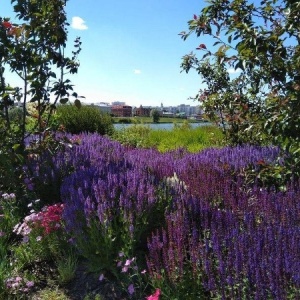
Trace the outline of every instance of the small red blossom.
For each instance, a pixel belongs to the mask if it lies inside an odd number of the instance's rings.
[[[155,293],[154,294],[147,297],[146,296],[146,300],[159,300],[160,294],[161,294],[161,290],[160,289],[156,289]]]
[[[2,22],[2,24],[5,28],[6,29],[11,29],[12,28],[12,24],[10,22],[6,21]]]
[[[196,14],[195,13],[193,17],[195,21],[196,20],[198,19],[198,18]]]
[[[199,50],[203,49],[207,49],[206,45],[205,44],[201,44],[195,49]]]
[[[57,204],[47,207],[45,207],[42,211],[38,213],[38,221],[35,222],[34,226],[43,228],[45,236],[46,235],[47,235],[54,231],[58,230],[61,226],[61,220],[63,209],[63,204]]]

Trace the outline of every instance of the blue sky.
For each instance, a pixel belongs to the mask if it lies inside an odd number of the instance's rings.
[[[184,42],[177,33],[187,29],[187,21],[193,18],[193,14],[198,14],[205,4],[203,1],[187,0],[111,0],[107,1],[97,0],[68,0],[66,9],[68,20],[71,25],[69,29],[69,44],[72,45],[73,41],[77,36],[81,37],[82,43],[82,51],[79,57],[80,63],[79,73],[70,77],[72,82],[75,86],[74,90],[79,94],[86,97],[86,102],[101,102],[124,101],[130,106],[149,105],[156,106],[162,103],[166,106],[175,106],[181,104],[197,105],[197,102],[187,99],[191,96],[195,96],[201,86],[201,78],[194,72],[187,74],[181,72],[180,66],[182,57],[192,51],[197,52],[196,47],[201,43],[208,43],[201,38],[191,37]],[[1,0],[1,17],[13,17],[11,0]]]

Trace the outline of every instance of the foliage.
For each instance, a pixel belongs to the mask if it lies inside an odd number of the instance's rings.
[[[76,270],[78,265],[78,256],[74,251],[70,251],[64,256],[57,259],[56,263],[59,276],[59,280],[61,284],[65,284],[69,283],[73,278],[74,280]]]
[[[20,124],[22,121],[23,113],[23,109],[19,107],[13,107],[9,109],[8,114],[9,119],[11,123]]]
[[[20,136],[18,141],[23,147],[26,133],[25,123],[26,115],[26,105],[29,101],[35,104],[38,113],[34,116],[36,119],[36,127],[41,134],[46,130],[51,115],[58,101],[65,103],[68,99],[73,88],[69,79],[65,79],[66,74],[73,74],[77,72],[79,64],[77,60],[81,43],[77,38],[75,42],[75,49],[71,58],[65,57],[64,50],[67,40],[67,24],[65,9],[66,1],[59,0],[35,2],[28,6],[27,1],[21,0],[13,0],[14,10],[19,20],[24,23],[18,24],[14,24],[9,21],[9,18],[0,18],[1,52],[3,58],[1,62],[1,108],[4,112],[4,116],[8,133],[10,129],[10,121],[8,115],[8,108],[13,105],[15,101],[20,101],[23,112],[22,121],[20,124],[19,132]],[[23,88],[12,88],[5,81],[5,68],[7,68],[23,81]],[[42,122],[42,115],[48,114],[48,118]],[[54,95],[54,102],[50,102],[51,95]],[[76,92],[71,95],[77,97]]]
[[[1,189],[5,191],[11,191],[11,187],[15,184],[15,191],[20,201],[28,196],[23,181],[26,176],[22,167],[30,150],[26,146],[28,135],[38,142],[34,145],[39,149],[45,145],[44,141],[48,140],[47,145],[50,145],[51,119],[57,103],[65,103],[71,97],[78,98],[70,81],[66,76],[77,72],[79,65],[77,58],[81,50],[81,43],[79,37],[75,41],[71,57],[65,56],[65,49],[67,45],[67,30],[68,24],[65,10],[66,0],[41,1],[11,0],[15,14],[16,24],[8,18],[0,17],[0,105],[0,138],[1,174],[3,178],[0,183]],[[7,74],[12,75],[19,86],[13,87],[9,84]],[[34,107],[34,111],[28,110],[29,102]],[[29,118],[31,126],[26,126]],[[79,106],[79,99],[75,101]],[[36,155],[39,150],[35,149]],[[18,108],[14,107],[18,103]]]
[[[134,119],[130,118],[126,118],[122,117],[123,118],[113,118],[118,120],[118,123],[124,124],[128,124],[132,123]]]
[[[113,139],[114,139],[120,142],[121,144],[130,146],[135,147],[142,147],[146,148],[148,144],[150,134],[151,130],[148,126],[137,124],[135,124],[127,128],[125,128],[125,127],[119,130],[116,130],[113,135]]]
[[[93,106],[81,105],[79,108],[73,105],[63,105],[57,107],[57,119],[58,123],[62,125],[67,132],[74,134],[85,132],[98,133],[102,135],[111,135],[113,132],[113,125],[112,118],[108,114],[101,112],[98,108]]]
[[[244,0],[211,0],[205,8],[189,22],[189,31],[179,33],[184,40],[193,32],[198,37],[210,36],[215,42],[212,47],[202,43],[196,48],[205,54],[199,58],[193,53],[183,57],[182,68],[188,73],[190,69],[194,69],[202,76],[206,89],[201,89],[196,97],[202,104],[209,117],[220,124],[232,144],[253,143],[272,143],[280,146],[282,151],[289,156],[285,161],[286,167],[274,169],[270,173],[281,178],[284,183],[295,175],[300,176],[300,166],[299,113],[300,109],[299,94],[299,59],[300,55],[299,24],[299,2],[285,0],[263,1],[259,4]],[[236,72],[233,77],[229,72]]]
[[[153,123],[159,123],[160,118],[160,114],[159,110],[155,109],[152,109],[150,113],[151,118],[152,116]]]
[[[57,287],[55,289],[51,288],[47,288],[43,290],[40,291],[37,295],[38,299],[43,300],[70,300],[70,298],[61,290]]]
[[[184,123],[182,125],[175,123],[173,131],[155,130],[151,131],[148,144],[152,147],[156,147],[160,152],[164,152],[169,151],[180,148],[186,149],[190,152],[197,152],[208,147],[218,147],[224,144],[223,139],[222,133],[220,129],[214,126],[203,126],[192,129],[190,128]]]
[[[197,152],[208,147],[220,147],[223,143],[223,136],[221,130],[215,126],[203,126],[192,129],[188,123],[174,123],[174,127],[173,130],[155,130],[151,129],[145,125],[135,125],[115,131],[113,138],[124,145],[141,148],[155,148],[162,152],[164,152],[180,148],[184,148],[191,152]]]

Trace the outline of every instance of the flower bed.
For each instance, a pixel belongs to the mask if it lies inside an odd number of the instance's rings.
[[[178,297],[193,299],[204,297],[208,299],[241,299],[247,297],[255,299],[283,299],[299,297],[300,283],[299,271],[300,267],[299,196],[298,184],[291,185],[285,193],[261,187],[258,183],[247,184],[245,180],[245,169],[258,167],[261,161],[273,163],[279,150],[273,147],[256,147],[250,146],[205,150],[193,155],[181,149],[162,154],[152,149],[133,149],[97,135],[82,134],[74,137],[78,143],[70,150],[52,158],[48,169],[37,169],[35,163],[28,167],[34,171],[33,182],[40,180],[41,170],[49,185],[52,180],[61,180],[60,199],[64,204],[63,217],[66,230],[79,254],[89,262],[90,271],[97,272],[102,280],[113,277],[123,283],[129,298],[141,299],[152,293],[149,299],[174,299]],[[136,265],[133,273],[121,272],[118,264],[120,252],[124,254],[128,261],[135,261]]]

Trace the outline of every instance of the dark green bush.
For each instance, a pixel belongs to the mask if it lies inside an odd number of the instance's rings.
[[[133,121],[129,118],[119,118],[118,123],[127,124],[133,123],[131,122]]]
[[[20,107],[14,107],[12,108],[8,111],[9,119],[11,122],[21,123],[22,122],[23,114],[23,109]]]
[[[61,105],[57,107],[57,114],[56,116],[59,124],[63,125],[66,131],[70,133],[75,134],[83,132],[94,132],[98,133],[102,135],[111,135],[114,130],[112,118],[107,114],[102,112],[96,107],[89,106],[83,105],[79,108],[74,105]]]

